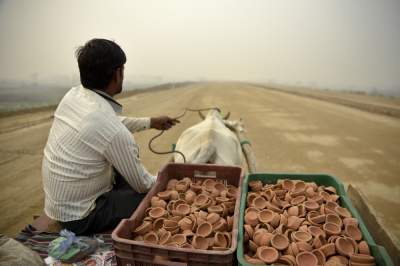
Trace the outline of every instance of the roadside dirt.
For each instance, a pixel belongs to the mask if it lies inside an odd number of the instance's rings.
[[[350,183],[361,189],[367,196],[369,202],[383,220],[390,232],[400,238],[400,182],[398,176],[400,172],[400,119],[368,112],[329,102],[267,89],[259,86],[236,83],[205,83],[190,85],[180,88],[138,94],[118,100],[124,105],[124,115],[135,116],[151,116],[164,115],[175,116],[181,113],[184,107],[196,108],[218,106],[225,112],[230,111],[232,119],[243,119],[257,159],[259,172],[274,172],[329,173],[339,178],[346,184]],[[46,142],[50,126],[52,111],[5,117],[0,118],[0,221],[0,232],[13,236],[32,220],[32,216],[42,212],[43,204],[43,194],[41,180],[41,168],[42,150]],[[133,135],[141,148],[141,160],[154,175],[169,157],[152,154],[147,147],[149,139],[157,133],[154,129]],[[159,150],[169,150],[184,129],[200,121],[199,116],[195,113],[188,113],[182,120],[180,124],[155,141],[154,146]]]

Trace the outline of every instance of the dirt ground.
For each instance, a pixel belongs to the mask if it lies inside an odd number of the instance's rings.
[[[256,155],[259,172],[274,172],[329,173],[339,178],[346,184],[350,183],[360,188],[367,196],[369,202],[383,220],[389,231],[399,239],[400,235],[400,150],[400,119],[371,113],[332,103],[239,83],[205,83],[190,85],[186,87],[139,94],[119,100],[124,106],[124,114],[131,116],[151,116],[164,115],[175,116],[181,113],[184,107],[199,108],[217,106],[225,112],[230,111],[232,119],[243,118],[249,139]],[[14,235],[32,220],[32,216],[42,213],[43,203],[43,195],[41,179],[41,167],[42,151],[46,142],[51,122],[52,111],[43,111],[36,113],[20,114],[16,116],[2,117],[0,121],[0,232],[9,235]],[[157,133],[154,129],[133,135],[141,148],[141,159],[149,170],[155,174],[167,160],[167,156],[161,156],[151,153],[147,147],[149,139]],[[155,141],[154,146],[159,150],[169,150],[184,129],[200,121],[199,116],[195,113],[190,113],[183,117],[180,124]]]

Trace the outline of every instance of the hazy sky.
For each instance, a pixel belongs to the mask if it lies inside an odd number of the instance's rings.
[[[47,79],[77,76],[78,71],[74,52],[75,48],[94,37],[113,39],[124,49],[127,55],[126,76],[131,80],[135,78],[139,80],[148,77],[163,77],[163,81],[186,79],[204,79],[295,82],[299,81],[309,85],[312,81],[321,86],[355,86],[400,87],[400,1],[370,0],[326,0],[226,1],[216,0],[148,1],[0,1],[0,79]]]

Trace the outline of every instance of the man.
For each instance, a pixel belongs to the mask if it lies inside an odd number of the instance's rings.
[[[122,106],[112,97],[122,91],[126,57],[122,49],[114,42],[103,39],[92,39],[76,51],[82,85],[71,89],[60,102],[54,115],[54,119],[44,151],[44,156],[42,165],[43,183],[45,195],[45,212],[47,216],[60,222],[66,228],[78,234],[91,234],[111,229],[117,225],[121,219],[129,217],[156,180],[154,176],[149,174],[139,159],[138,148],[131,133],[150,128],[165,130],[180,122],[167,116],[152,118],[132,118],[119,116]]]

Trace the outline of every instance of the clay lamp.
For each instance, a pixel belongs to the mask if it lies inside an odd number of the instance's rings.
[[[316,195],[316,193],[312,187],[307,187],[305,191],[305,194],[307,198],[314,197],[312,196]]]
[[[205,194],[200,194],[196,196],[194,200],[194,205],[198,206],[202,206],[206,204],[209,200],[209,197]]]
[[[182,230],[191,230],[193,227],[193,223],[194,223],[189,217],[185,217],[181,219],[178,223],[178,225],[181,229]]]
[[[216,232],[214,238],[214,246],[219,247],[226,248],[228,245],[227,240],[224,234],[220,232]]]
[[[291,199],[290,203],[293,205],[298,205],[302,203],[306,200],[306,197],[301,195]]]
[[[309,226],[307,229],[308,232],[314,237],[318,236],[316,235],[320,235],[324,236],[325,234],[325,233],[320,227],[316,226]]]
[[[178,200],[179,198],[179,193],[175,190],[170,190],[170,200]]]
[[[306,187],[306,183],[303,181],[297,181],[294,186],[294,188],[292,194],[293,196],[297,196],[305,193]]]
[[[272,246],[278,250],[282,250],[286,249],[289,245],[289,240],[285,235],[281,234],[275,234],[277,235],[273,235],[270,242]]]
[[[293,241],[300,242],[308,242],[313,239],[311,234],[307,232],[298,231],[293,233],[292,234],[291,236]]]
[[[320,191],[319,194],[321,196],[322,196],[324,201],[327,202],[331,201],[331,197],[329,196],[332,196],[328,193],[324,191]]]
[[[182,180],[180,181],[178,181],[175,186],[176,191],[180,192],[178,193],[183,193],[187,191],[189,187],[189,184],[186,182]]]
[[[143,235],[149,232],[152,228],[152,223],[148,221],[144,221],[141,225],[134,230],[134,233],[138,235]]]
[[[194,183],[191,183],[190,185],[190,189],[194,191],[195,192],[201,192],[202,190],[202,186],[198,184]]]
[[[248,224],[252,226],[254,226],[258,224],[258,216],[257,212],[250,211],[246,213],[244,219],[246,224]]]
[[[162,217],[166,215],[167,214],[165,209],[164,209],[160,207],[154,207],[156,208],[152,208],[149,212],[149,216],[154,219],[157,219]]]
[[[260,196],[256,197],[255,197],[252,202],[254,207],[258,209],[263,209],[267,206],[267,202],[264,197]]]
[[[350,224],[357,226],[359,225],[357,224],[359,224],[357,219],[355,218],[344,218],[343,220],[343,224],[346,226]]]
[[[182,244],[186,243],[186,235],[182,234],[177,234],[173,235],[170,239],[171,244],[172,243],[176,243],[179,246],[184,245]]]
[[[304,223],[308,222],[306,221],[304,221],[300,227],[299,226],[298,231],[307,232],[308,232],[308,225]]]
[[[296,265],[296,261],[294,256],[290,255],[284,255],[280,257],[277,262],[284,265],[294,266]]]
[[[264,264],[264,262],[262,260],[255,258],[250,257],[249,255],[245,254],[244,257],[248,263],[253,264]]]
[[[215,231],[226,231],[227,229],[227,223],[225,219],[223,218],[222,218],[217,221],[217,222],[212,225],[212,230]]]
[[[286,226],[288,221],[288,217],[287,214],[280,214],[280,220],[279,225],[281,225]]]
[[[283,210],[276,205],[272,203],[267,201],[265,205],[265,208],[269,209],[277,213],[283,213]]]
[[[371,255],[369,246],[366,241],[362,241],[358,243],[358,249],[360,254]]]
[[[350,237],[356,241],[360,241],[362,238],[362,234],[357,225],[349,224],[345,226],[345,234]]]
[[[335,202],[340,198],[340,196],[335,194],[331,194],[333,195],[330,195],[329,200]]]
[[[220,216],[218,213],[209,213],[207,216],[206,221],[210,223],[210,224],[214,224],[215,223],[219,220],[220,220],[221,217]]]
[[[273,234],[269,233],[264,233],[254,234],[253,240],[256,245],[257,243],[257,246],[269,246],[272,238],[273,236]]]
[[[338,215],[339,214],[340,217],[347,218],[351,218],[351,213],[345,208],[338,206],[336,208],[335,206],[335,211]]]
[[[236,187],[231,187],[227,189],[226,196],[230,198],[236,199],[238,195],[238,191]]]
[[[312,196],[307,198],[310,200],[317,202],[318,204],[322,204],[324,200],[322,196],[317,194],[315,194]]]
[[[296,262],[298,266],[317,266],[318,264],[318,260],[316,256],[311,252],[304,251],[306,252],[304,252],[299,253],[296,257]]]
[[[310,251],[310,253],[313,249],[311,245],[309,243],[300,241],[301,242],[296,242],[299,252],[308,251]]]
[[[297,206],[291,206],[287,211],[288,215],[291,216],[298,216],[299,214],[299,207]]]
[[[337,224],[333,223],[326,223],[323,225],[323,229],[327,235],[339,235],[341,233],[341,229]]]
[[[209,242],[208,242],[207,238],[203,237],[199,235],[195,235],[193,238],[192,242],[192,246],[196,249],[200,249],[207,250],[209,246]]]
[[[324,254],[321,250],[317,249],[314,249],[312,252],[316,257],[318,261],[318,265],[324,265],[326,261],[326,258]]]
[[[349,265],[349,261],[346,257],[339,255],[335,255],[337,256],[331,256],[327,261],[325,265],[327,266],[344,265]]]
[[[168,200],[170,199],[171,191],[169,190],[165,191],[162,191],[157,193],[158,198],[159,198],[163,200]]]
[[[206,179],[202,184],[202,185],[207,191],[211,191],[214,187],[216,182],[214,181],[216,180],[210,179]]]
[[[159,238],[157,234],[153,232],[149,232],[143,236],[143,240],[146,242],[154,244],[157,244],[159,242]]]
[[[173,229],[178,227],[178,222],[174,220],[168,219],[164,219],[164,228],[168,231],[172,231],[167,229],[169,229],[173,228]]]
[[[336,214],[327,214],[326,217],[326,222],[337,224],[340,227],[342,227],[342,219]]]
[[[191,207],[187,204],[182,204],[182,203],[178,205],[177,205],[174,211],[173,212],[174,215],[180,216],[184,216],[188,215],[191,211]]]
[[[231,246],[232,242],[232,234],[229,232],[223,232],[224,235],[227,241],[227,247],[229,248]]]
[[[310,200],[308,200],[304,202],[304,205],[307,210],[311,211],[315,211],[319,209],[320,207],[320,206],[317,202]]]
[[[259,180],[253,180],[248,183],[248,184],[251,190],[255,192],[257,192],[261,190],[263,186],[263,183]]]
[[[259,212],[258,213],[258,220],[263,223],[270,223],[272,220],[274,216],[274,212],[270,210],[263,210]]]
[[[279,257],[279,253],[278,252],[275,248],[263,246],[262,247],[258,247],[257,250],[256,254],[259,259],[268,264],[271,264],[277,261]]]
[[[196,234],[205,238],[209,236],[212,232],[212,225],[210,223],[206,222],[204,224],[203,222],[200,226],[199,225],[197,229]]]
[[[301,224],[304,220],[304,218],[300,218],[296,216],[289,216],[288,219],[287,227],[294,230],[297,230]]]
[[[328,243],[335,243],[336,239],[340,237],[339,235],[331,235],[333,236],[329,236],[328,241]]]
[[[228,231],[232,231],[233,226],[234,222],[234,220],[233,216],[228,216],[226,217],[227,225],[227,229]]]
[[[164,218],[160,218],[156,219],[153,223],[153,230],[156,231],[157,231],[163,227],[164,222]]]
[[[332,214],[333,213],[336,213],[335,208],[339,206],[336,202],[328,201],[330,202],[326,202],[325,207],[325,211],[330,210]]]
[[[274,191],[270,189],[264,191],[260,194],[263,196],[269,201],[273,199],[275,196],[276,195]]]
[[[196,197],[196,193],[193,190],[189,190],[185,192],[185,196],[184,201],[185,199],[186,203],[191,204],[194,202],[194,198]]]
[[[183,230],[182,233],[183,234],[187,237],[191,237],[195,235],[192,230],[186,229],[187,230]]]
[[[177,179],[170,179],[167,184],[167,188],[165,189],[169,190],[174,189],[176,184],[178,181]]]
[[[253,240],[249,240],[248,245],[249,250],[255,253],[257,250],[258,246]]]
[[[294,189],[294,185],[295,185],[293,181],[291,180],[286,180],[288,179],[282,181],[282,188],[288,191],[290,191]]]
[[[213,213],[222,214],[224,209],[222,208],[224,207],[220,206],[216,205],[217,206],[211,206],[207,208],[208,212],[209,213]]]
[[[375,261],[374,257],[370,256],[371,255],[361,254],[351,254],[350,257],[350,264],[353,265],[357,265],[356,263],[358,263],[358,265],[371,265],[375,265]]]
[[[334,243],[329,243],[327,244],[326,244],[319,248],[324,254],[326,258],[335,254],[336,252],[336,248]]]
[[[248,224],[244,224],[244,229],[247,234],[248,234],[249,238],[253,239],[251,238],[253,238],[254,231],[252,226]]]
[[[343,237],[340,237],[336,239],[335,244],[336,249],[338,252],[340,254],[344,256],[350,256],[350,255],[355,253],[355,249],[352,242],[348,239]]]
[[[321,235],[323,234],[317,234],[319,235],[315,236],[313,241],[312,242],[312,247],[316,249],[318,249],[323,246],[323,245],[327,243],[326,242],[325,236]]]

